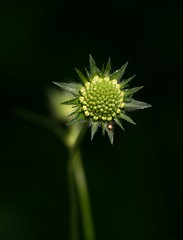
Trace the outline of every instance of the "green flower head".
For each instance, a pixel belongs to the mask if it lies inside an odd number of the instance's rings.
[[[120,69],[112,73],[111,72],[111,63],[109,58],[107,65],[100,71],[97,67],[94,60],[90,54],[89,58],[90,66],[90,71],[86,70],[86,77],[77,69],[76,70],[83,84],[72,83],[54,82],[58,86],[72,94],[73,98],[63,103],[63,104],[72,105],[74,110],[71,114],[73,117],[71,121],[66,124],[69,125],[79,121],[84,121],[88,122],[91,127],[91,140],[101,125],[103,134],[107,133],[109,137],[111,143],[113,143],[114,135],[114,124],[116,124],[124,130],[122,125],[121,120],[127,121],[135,125],[135,123],[127,114],[128,111],[130,111],[147,108],[151,106],[151,105],[144,102],[138,101],[133,98],[133,94],[140,90],[143,86],[131,88],[128,88],[128,83],[133,79],[135,75],[127,79],[123,79],[123,75],[128,64],[128,62],[123,65]]]

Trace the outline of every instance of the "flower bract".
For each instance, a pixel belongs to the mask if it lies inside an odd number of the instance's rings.
[[[90,71],[86,70],[86,76],[77,69],[76,70],[83,84],[73,83],[53,82],[58,86],[67,91],[72,95],[71,99],[62,103],[68,105],[72,105],[74,110],[69,116],[73,116],[71,120],[67,123],[69,125],[74,123],[80,121],[88,122],[89,126],[91,126],[91,138],[92,140],[99,127],[102,127],[103,134],[107,133],[112,144],[114,139],[114,124],[116,124],[124,130],[122,125],[122,121],[124,120],[130,123],[135,124],[135,122],[128,116],[127,112],[140,109],[144,109],[150,107],[151,105],[144,102],[138,101],[133,98],[133,94],[140,90],[144,86],[129,88],[129,82],[133,79],[135,75],[126,79],[123,77],[127,66],[128,62],[124,64],[121,68],[111,74],[111,64],[110,57],[105,67],[101,70],[98,69],[94,60],[90,54],[89,59],[90,67]]]

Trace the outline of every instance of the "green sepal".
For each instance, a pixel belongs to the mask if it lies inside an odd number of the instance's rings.
[[[151,105],[147,103],[139,101],[132,99],[131,100],[131,101],[127,103],[125,101],[125,103],[124,107],[125,111],[131,111],[143,109],[151,107]]]
[[[111,60],[109,56],[109,58],[105,69],[104,76],[104,77],[108,77],[110,73],[111,69]]]
[[[130,117],[125,114],[121,112],[118,116],[120,118],[132,124],[136,125],[136,124]]]
[[[122,67],[113,73],[111,74],[110,78],[112,79],[116,79],[118,81],[121,79],[125,72],[126,68],[128,64],[128,62],[126,62]]]
[[[86,121],[86,119],[85,115],[81,112],[79,112],[74,118],[69,121],[66,125],[69,126],[77,122],[82,121]]]
[[[107,133],[110,141],[111,143],[112,145],[114,141],[114,134],[113,129],[110,129],[106,128]]]
[[[125,131],[125,130],[122,125],[118,118],[116,118],[118,117],[114,118],[114,120],[120,128],[124,131]]]
[[[97,122],[92,122],[91,131],[91,140],[92,140],[94,136],[98,129],[99,125],[99,123]]]
[[[79,89],[80,89],[82,85],[80,84],[74,83],[70,83],[56,82],[52,82],[64,90],[69,92],[70,93],[75,96],[78,96],[79,94]]]
[[[107,128],[107,123],[106,122],[102,122],[102,134],[105,135],[105,132]]]
[[[125,90],[124,93],[125,93],[125,97],[131,96],[132,95],[142,89],[144,86],[139,86],[141,87],[136,87],[129,89]]]
[[[78,97],[73,99],[71,99],[63,102],[60,104],[69,105],[78,105],[79,104]]]
[[[91,55],[89,55],[89,59],[90,69],[90,73],[92,77],[96,76],[96,75],[100,76],[101,72],[100,74],[100,70],[96,67],[96,65],[95,61]]]
[[[81,71],[76,68],[75,69],[79,77],[82,81],[84,83],[88,82],[88,79],[83,75]]]
[[[128,83],[137,75],[134,75],[129,78],[124,80],[120,83],[121,89],[124,89],[127,85],[128,87]]]

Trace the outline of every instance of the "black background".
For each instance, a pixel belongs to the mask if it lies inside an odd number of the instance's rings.
[[[67,162],[67,152],[65,148],[51,132],[33,123],[23,120],[15,114],[15,108],[22,107],[49,116],[48,100],[44,90],[53,86],[52,81],[65,81],[69,79],[79,81],[74,68],[83,69],[88,66],[88,57],[91,53],[99,67],[111,57],[114,71],[127,61],[130,62],[125,76],[137,75],[131,86],[146,86],[136,95],[138,99],[152,104],[153,108],[137,112],[132,114],[133,119],[137,122],[137,127],[124,123],[125,133],[116,127],[115,132],[115,143],[112,147],[107,138],[98,133],[91,143],[89,130],[82,145],[84,164],[89,187],[97,239],[150,240],[178,240],[183,239],[182,226],[183,209],[182,204],[183,199],[182,128],[183,115],[182,110],[182,80],[183,32],[182,24],[183,20],[183,6],[177,1],[147,1],[143,0],[115,1],[48,1],[7,1],[0,4],[0,66],[1,98],[0,157],[0,239],[38,240],[43,239],[68,239],[68,215],[69,205],[66,168]]]

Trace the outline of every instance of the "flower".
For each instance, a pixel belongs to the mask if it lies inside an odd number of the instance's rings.
[[[121,121],[122,120],[128,121],[129,123],[136,124],[127,114],[128,111],[131,111],[151,107],[151,105],[144,102],[138,101],[133,98],[133,94],[140,90],[143,86],[131,88],[128,88],[128,84],[135,76],[125,79],[123,78],[128,62],[123,65],[120,69],[112,73],[111,72],[111,62],[109,57],[108,63],[105,68],[100,71],[97,67],[95,62],[91,55],[89,57],[90,68],[90,72],[86,71],[87,76],[84,76],[77,68],[76,70],[83,84],[73,83],[53,82],[58,86],[64,90],[72,94],[73,98],[67,101],[63,102],[63,104],[70,105],[74,108],[74,111],[68,116],[72,116],[72,119],[66,125],[70,125],[76,122],[81,121],[88,122],[91,127],[91,140],[101,125],[103,134],[107,133],[112,144],[114,139],[114,124],[119,125],[124,131]]]

